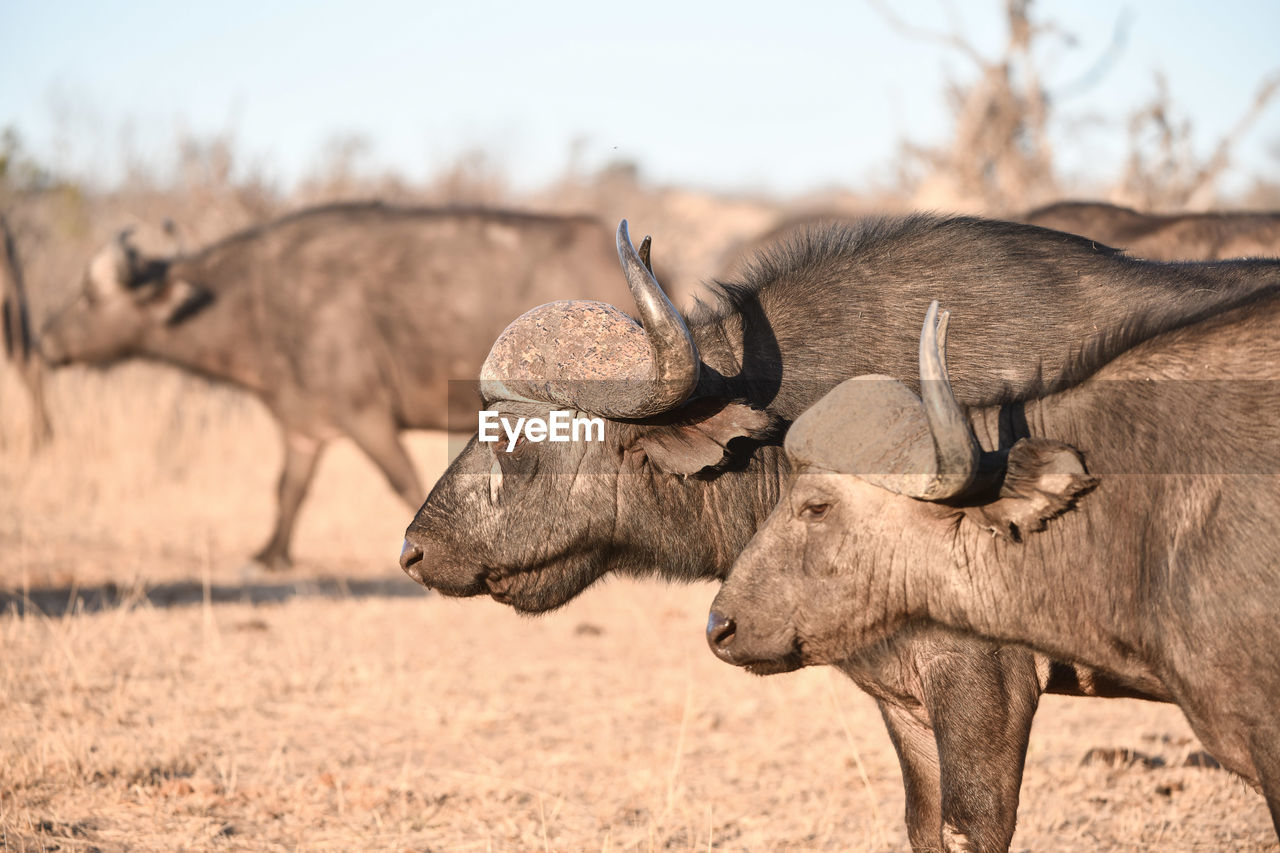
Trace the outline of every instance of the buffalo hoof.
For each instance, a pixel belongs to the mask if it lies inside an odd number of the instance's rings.
[[[286,554],[264,550],[254,555],[251,559],[249,566],[256,566],[260,571],[273,572],[279,572],[286,571],[292,568],[291,558]]]

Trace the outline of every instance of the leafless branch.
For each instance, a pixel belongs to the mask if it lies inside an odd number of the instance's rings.
[[[958,29],[946,33],[922,27],[906,22],[896,14],[884,0],[867,0],[870,6],[895,29],[909,38],[941,44],[961,52],[982,68],[988,61],[969,41],[959,34]]]
[[[1132,20],[1131,9],[1125,8],[1117,18],[1108,45],[1089,68],[1081,75],[1057,89],[1053,96],[1055,100],[1061,100],[1087,91],[1095,86],[1109,71],[1127,44]]]
[[[1251,127],[1280,90],[1280,72],[1273,72],[1259,87],[1250,106],[1229,132],[1222,137],[1208,161],[1199,169],[1188,192],[1189,197],[1206,184],[1215,180],[1229,166],[1232,149]]]

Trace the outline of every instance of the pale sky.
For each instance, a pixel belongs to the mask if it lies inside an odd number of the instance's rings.
[[[179,127],[199,134],[232,130],[241,153],[286,184],[315,166],[327,142],[340,134],[359,134],[371,142],[368,165],[422,179],[469,149],[485,149],[519,189],[535,187],[562,172],[576,138],[588,170],[615,159],[636,160],[650,180],[726,190],[763,190],[787,195],[834,184],[856,188],[884,170],[903,135],[926,142],[939,139],[949,127],[942,87],[948,73],[972,74],[963,55],[901,36],[861,0],[837,3],[561,2],[303,2],[299,0],[181,4],[151,0],[115,3],[0,0],[0,126],[15,126],[36,156],[58,166],[107,178],[118,173],[124,136],[146,158],[162,165],[171,157]],[[1079,79],[1105,49],[1121,11],[1131,14],[1128,42],[1099,84],[1061,99],[1062,116],[1094,115],[1112,121],[1075,137],[1058,127],[1058,150],[1068,168],[1116,171],[1125,114],[1154,92],[1153,71],[1165,71],[1176,103],[1195,123],[1201,152],[1245,111],[1262,76],[1280,68],[1280,1],[1043,0],[1039,11],[1080,36],[1080,45],[1045,54],[1051,91]],[[994,52],[1005,38],[996,0],[919,1],[893,3],[901,16],[922,27],[947,30],[951,8],[976,46]],[[1280,107],[1276,101],[1238,148],[1241,172],[1280,172]]]

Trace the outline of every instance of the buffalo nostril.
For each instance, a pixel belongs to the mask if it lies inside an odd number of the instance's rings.
[[[400,556],[399,562],[401,569],[411,576],[417,579],[418,571],[413,567],[423,559],[423,551],[416,545],[406,539],[403,544]]]
[[[736,625],[733,619],[727,617],[716,611],[712,611],[709,616],[706,631],[707,640],[713,651],[720,652],[732,642],[736,629]]]

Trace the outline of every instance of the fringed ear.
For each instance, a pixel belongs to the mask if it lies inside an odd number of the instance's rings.
[[[178,279],[160,283],[148,302],[148,306],[158,321],[166,325],[177,325],[195,314],[211,303],[214,298],[213,293],[206,288],[183,279]]]
[[[688,476],[721,464],[727,457],[729,443],[738,438],[762,438],[770,431],[771,419],[767,412],[739,403],[692,403],[678,410],[660,424],[645,427],[632,445],[641,450],[657,469],[666,473]]]
[[[966,511],[974,521],[997,535],[1013,541],[1021,541],[1026,534],[1043,530],[1049,520],[1069,510],[1077,499],[1095,487],[1101,480],[1087,473],[1078,450],[1064,443],[1047,439],[1029,438],[1018,441],[1009,451],[1004,479],[998,497],[992,503],[970,508]]]

